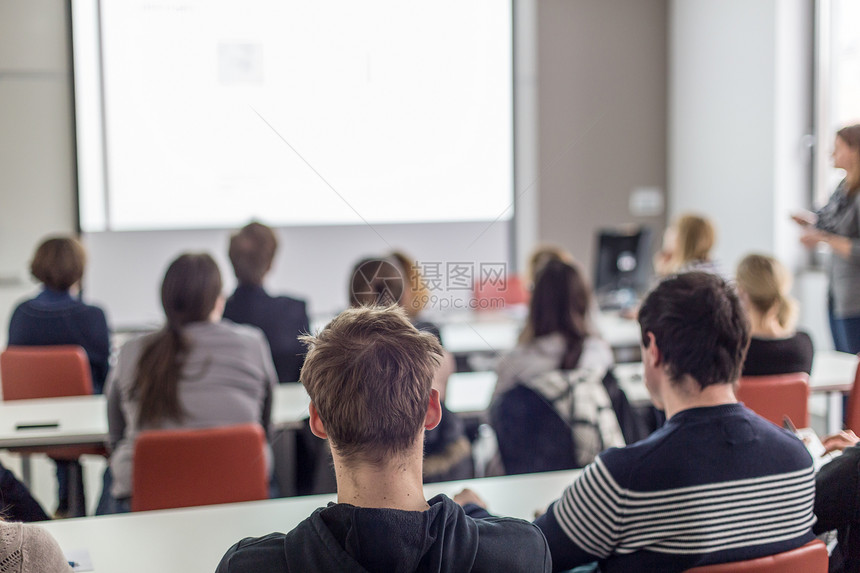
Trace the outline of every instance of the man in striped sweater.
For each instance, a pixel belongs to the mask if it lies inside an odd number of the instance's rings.
[[[548,539],[555,571],[598,560],[603,573],[646,571],[673,572],[707,564],[746,560],[794,549],[812,540],[814,477],[811,458],[798,438],[757,416],[734,399],[733,384],[738,380],[749,340],[749,327],[734,290],[716,275],[694,272],[665,280],[649,294],[639,312],[645,380],[654,404],[666,412],[666,425],[646,439],[626,447],[604,451],[536,522]]]

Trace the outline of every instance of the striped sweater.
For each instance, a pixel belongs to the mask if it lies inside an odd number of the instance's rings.
[[[799,440],[738,404],[682,410],[649,438],[627,447],[608,450],[599,456],[537,522],[549,541],[555,571],[598,560],[604,573],[646,571],[672,572],[706,564],[743,560],[781,552],[804,544],[812,539],[814,480],[811,457]]]

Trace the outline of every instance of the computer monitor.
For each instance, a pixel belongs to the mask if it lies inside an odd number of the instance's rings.
[[[630,230],[606,229],[598,231],[598,242],[596,262],[594,290],[600,307],[606,309],[626,308],[635,305],[640,294],[647,290],[652,274],[650,255],[652,230],[644,226]]]

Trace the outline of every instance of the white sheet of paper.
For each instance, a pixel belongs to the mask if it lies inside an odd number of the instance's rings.
[[[78,572],[85,572],[96,571],[94,570],[91,558],[87,549],[77,549],[64,552],[67,559],[73,567],[73,571]]]

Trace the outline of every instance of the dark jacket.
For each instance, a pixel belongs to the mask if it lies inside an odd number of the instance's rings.
[[[223,317],[239,324],[246,324],[258,327],[264,332],[269,344],[278,378],[281,383],[298,381],[306,350],[303,344],[298,341],[298,336],[309,332],[309,321],[304,301],[284,296],[274,297],[267,294],[262,286],[250,285],[239,285],[227,301]]]
[[[812,530],[817,534],[834,529],[838,531],[838,543],[830,558],[830,573],[860,573],[860,445],[845,449],[842,454],[823,466],[816,477],[816,490],[814,512],[818,520]]]
[[[443,494],[430,500],[430,509],[422,512],[387,509],[360,508],[347,504],[332,504],[317,510],[288,534],[274,533],[264,537],[244,539],[229,549],[217,569],[217,573],[312,571],[364,572],[444,572],[459,573],[471,571],[539,572],[552,570],[549,550],[541,532],[533,525],[517,519],[505,518],[472,519],[466,515],[461,507]]]
[[[80,300],[71,296],[68,291],[57,292],[46,288],[36,297],[20,304],[15,310],[10,320],[8,344],[26,346],[67,345],[79,345],[85,349],[90,363],[94,393],[101,394],[108,371],[108,363],[110,352],[109,333],[104,312],[98,307],[85,304]]]

